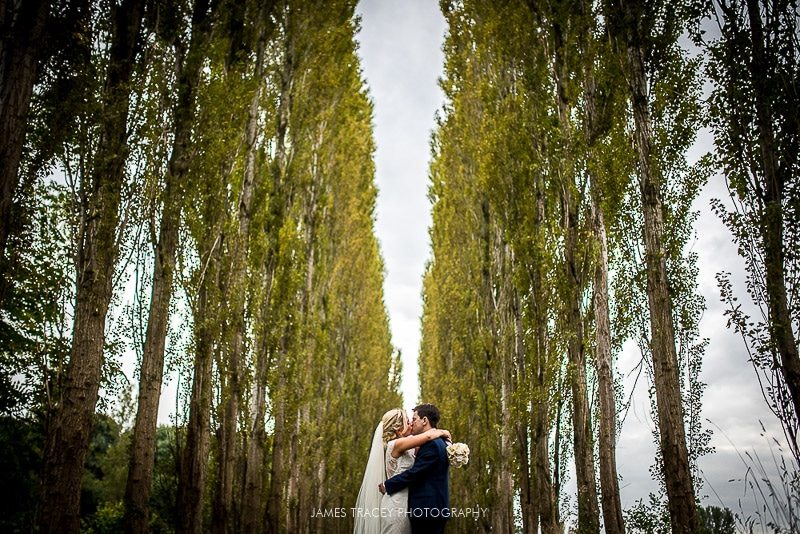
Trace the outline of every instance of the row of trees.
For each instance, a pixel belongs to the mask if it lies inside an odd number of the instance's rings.
[[[443,82],[446,101],[433,141],[430,194],[433,205],[432,258],[425,273],[420,378],[423,398],[439,400],[455,435],[472,445],[474,469],[454,473],[453,499],[456,506],[479,503],[493,512],[477,524],[484,531],[561,532],[565,520],[564,481],[568,462],[573,461],[577,491],[577,532],[600,532],[621,533],[627,528],[679,533],[700,531],[697,459],[709,451],[710,433],[702,427],[700,369],[706,341],[699,336],[698,323],[705,304],[697,289],[696,254],[691,251],[696,215],[691,205],[713,171],[720,169],[729,186],[730,199],[714,203],[746,259],[749,294],[763,312],[762,321],[752,321],[737,303],[729,280],[721,275],[721,294],[730,304],[731,321],[753,348],[753,362],[764,381],[764,392],[784,426],[790,446],[797,456],[797,343],[800,320],[797,247],[798,230],[798,50],[797,3],[588,0],[493,2],[445,0],[440,3],[448,25]],[[614,453],[623,393],[615,356],[629,339],[638,344],[650,383],[658,447],[653,472],[661,482],[661,495],[623,514]],[[703,127],[713,130],[717,150],[690,164],[686,154]],[[707,73],[714,84],[704,102],[703,78]],[[459,529],[477,528],[466,521]]]
[[[158,520],[178,532],[343,532],[353,528],[347,520],[313,520],[311,510],[355,502],[363,459],[350,451],[367,450],[377,411],[399,405],[399,360],[392,347],[382,294],[383,266],[373,228],[375,202],[372,113],[356,53],[355,1],[126,0],[109,2],[45,1],[0,3],[2,42],[3,214],[2,371],[3,433],[27,424],[27,443],[38,443],[41,468],[38,490],[36,519],[29,501],[5,524],[11,529],[77,533],[81,525],[81,498],[88,476],[84,468],[99,408],[124,390],[121,359],[138,355],[135,413],[123,453],[125,489],[105,522],[129,532],[148,532],[153,525],[154,467],[165,430],[156,431],[165,366],[181,376],[178,411],[171,436],[177,492],[172,516]],[[36,478],[34,467],[12,471]]]

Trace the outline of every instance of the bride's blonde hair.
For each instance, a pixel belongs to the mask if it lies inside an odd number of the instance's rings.
[[[394,409],[385,413],[382,418],[383,438],[383,443],[385,444],[389,441],[396,438],[398,433],[405,428],[405,415],[403,409]]]

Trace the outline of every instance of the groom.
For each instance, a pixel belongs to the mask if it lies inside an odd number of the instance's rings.
[[[450,515],[449,494],[449,466],[444,439],[440,438],[426,443],[419,448],[414,465],[407,470],[385,481],[379,488],[382,493],[393,494],[407,487],[409,488],[408,505],[412,534],[434,534],[443,533],[446,522]],[[411,434],[416,435],[436,427],[440,419],[439,410],[433,404],[422,404],[413,409]]]

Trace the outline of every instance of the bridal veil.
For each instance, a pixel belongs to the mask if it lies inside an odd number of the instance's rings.
[[[380,534],[381,530],[381,501],[382,495],[377,487],[386,480],[384,443],[383,445],[383,425],[381,421],[376,427],[373,437],[367,464],[362,483],[356,503],[354,513],[354,534]]]

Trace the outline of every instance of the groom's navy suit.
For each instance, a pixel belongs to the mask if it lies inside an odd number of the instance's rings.
[[[444,439],[440,438],[428,442],[420,447],[413,466],[407,470],[385,481],[384,486],[388,494],[392,494],[405,488],[409,487],[408,503],[412,532],[416,534],[441,533],[450,514],[449,493],[449,466]]]

